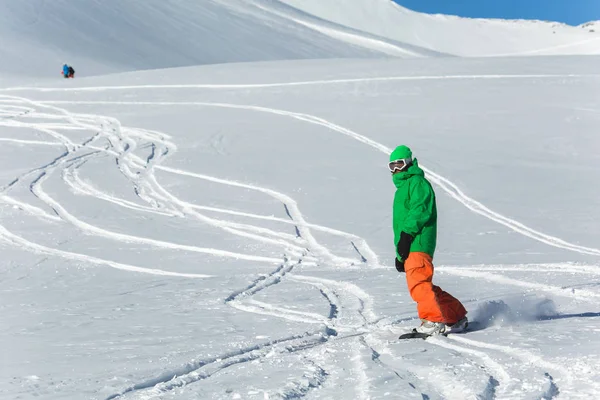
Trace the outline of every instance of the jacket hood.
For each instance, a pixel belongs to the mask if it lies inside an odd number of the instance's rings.
[[[392,174],[392,179],[396,187],[400,187],[405,180],[413,176],[417,175],[424,176],[424,171],[418,166],[418,161],[415,157],[412,162],[412,163],[407,170],[399,172]]]

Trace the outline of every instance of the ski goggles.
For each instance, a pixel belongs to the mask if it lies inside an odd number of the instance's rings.
[[[404,159],[400,159],[389,162],[388,165],[390,172],[393,173],[402,171],[408,167],[412,162],[412,158],[408,158]]]

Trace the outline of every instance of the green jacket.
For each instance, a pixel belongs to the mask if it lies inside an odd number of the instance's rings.
[[[397,189],[394,197],[393,214],[394,243],[397,246],[402,230],[414,237],[410,248],[410,252],[424,252],[433,257],[436,245],[437,227],[437,214],[435,194],[431,185],[425,177],[422,169],[418,166],[418,162],[415,158],[412,164],[407,170],[391,175]],[[400,256],[396,254],[397,258],[401,261]]]

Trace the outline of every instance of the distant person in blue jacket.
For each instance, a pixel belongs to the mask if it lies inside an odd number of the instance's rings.
[[[70,66],[66,64],[64,64],[63,67],[63,71],[62,71],[64,78],[74,78],[75,70]]]

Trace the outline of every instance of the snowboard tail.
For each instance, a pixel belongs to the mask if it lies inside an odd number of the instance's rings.
[[[419,332],[417,332],[415,328],[411,332],[403,334],[399,336],[399,339],[422,339],[424,340],[431,336],[431,335]]]

